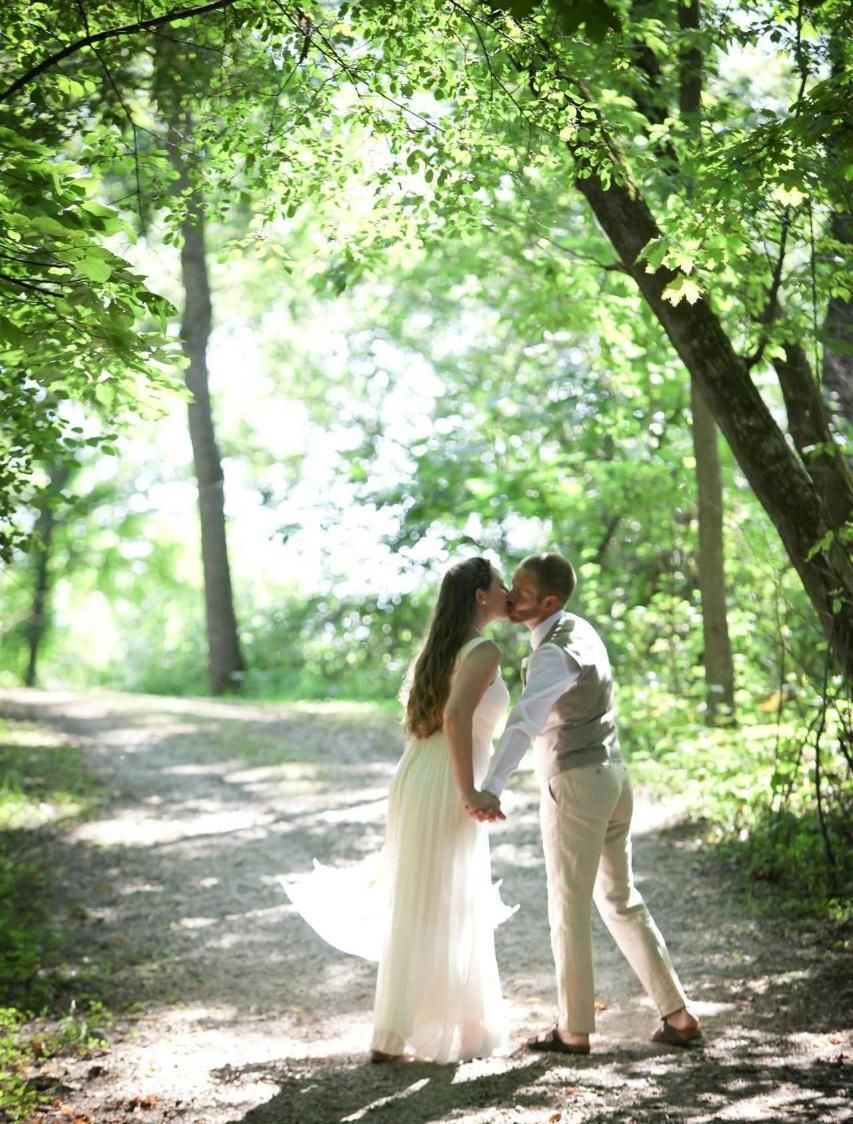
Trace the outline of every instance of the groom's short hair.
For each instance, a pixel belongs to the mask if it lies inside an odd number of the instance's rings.
[[[563,606],[570,598],[576,586],[576,574],[568,560],[556,553],[541,553],[528,556],[522,561],[521,568],[530,571],[535,577],[540,599],[552,594],[557,597]]]

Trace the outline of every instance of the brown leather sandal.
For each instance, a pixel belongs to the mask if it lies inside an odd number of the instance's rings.
[[[559,1035],[557,1025],[542,1034],[527,1039],[527,1047],[532,1050],[542,1052],[551,1052],[578,1055],[590,1055],[590,1047],[588,1043],[583,1045],[565,1043]]]
[[[663,1018],[662,1024],[653,1034],[651,1040],[657,1043],[682,1047],[686,1047],[691,1043],[702,1037],[702,1031],[698,1026],[682,1030],[674,1027]]]

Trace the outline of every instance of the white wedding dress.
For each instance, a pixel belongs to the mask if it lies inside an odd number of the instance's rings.
[[[465,811],[445,736],[441,730],[427,739],[410,739],[399,762],[389,793],[385,849],[354,867],[335,869],[320,866],[306,879],[286,882],[286,890],[297,909],[324,939],[343,950],[379,961],[371,1049],[445,1063],[486,1056],[505,1048],[507,1025],[494,948],[494,927],[513,912],[501,903],[498,885],[492,885],[487,824],[477,822]],[[485,776],[494,728],[507,709],[509,691],[498,673],[475,710],[473,728],[475,784]],[[464,645],[457,658],[456,669],[482,638],[478,637]]]

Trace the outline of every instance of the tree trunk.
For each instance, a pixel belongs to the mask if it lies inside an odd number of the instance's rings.
[[[184,378],[192,396],[187,411],[198,495],[208,650],[209,688],[214,695],[239,690],[244,668],[234,607],[227,544],[224,502],[224,478],[212,414],[207,361],[207,349],[212,326],[212,304],[206,258],[204,203],[200,190],[193,181],[192,121],[181,105],[179,88],[173,84],[180,71],[181,55],[166,41],[157,44],[159,65],[154,78],[166,75],[160,97],[169,121],[167,143],[170,162],[177,175],[174,192],[183,194],[181,270],[185,304],[181,327],[182,348],[189,362]]]
[[[618,151],[610,146],[615,175],[606,188],[596,172],[584,164],[583,153],[574,152],[583,173],[577,179],[577,185],[683,362],[698,384],[749,483],[777,529],[788,554],[815,609],[840,668],[853,674],[853,564],[840,537],[841,524],[831,522],[820,496],[804,466],[788,444],[751,379],[744,359],[737,355],[721,323],[704,297],[692,305],[683,300],[676,306],[662,298],[663,289],[677,276],[665,267],[650,273],[638,258],[648,243],[661,234],[649,209],[630,177]],[[833,480],[845,500],[848,517],[853,510],[853,489],[848,478],[833,461]]]
[[[699,582],[702,605],[706,694],[706,719],[709,724],[732,720],[734,716],[734,670],[727,620],[727,606],[724,559],[723,521],[721,472],[717,443],[717,428],[712,415],[699,390],[695,378],[691,378],[692,435],[696,470],[699,542],[698,551]]]
[[[28,656],[23,683],[28,687],[35,687],[37,680],[37,665],[42,642],[49,626],[49,602],[51,583],[50,566],[56,521],[56,501],[67,483],[71,473],[69,466],[59,462],[51,469],[49,483],[43,491],[39,500],[39,513],[35,524],[32,549],[34,568],[34,586],[31,612],[26,625]]]
[[[848,426],[853,425],[853,300],[839,296],[833,296],[829,299],[823,334],[823,384],[830,415],[838,417]],[[827,137],[827,147],[836,155],[839,178],[843,180],[846,170],[843,164],[853,145],[853,121],[849,117],[836,120]],[[830,39],[829,48],[832,78],[839,79],[845,74],[848,66],[849,38],[838,30]],[[830,221],[830,236],[847,249],[853,244],[853,217],[848,206],[833,214]],[[849,202],[849,192],[844,198]]]
[[[207,347],[211,329],[212,310],[205,251],[205,231],[202,203],[194,191],[189,200],[188,213],[182,225],[183,243],[181,253],[182,280],[185,292],[185,308],[181,328],[183,348],[189,362],[185,378],[192,397],[188,407],[189,428],[198,489],[207,632],[210,688],[214,695],[239,689],[244,665],[240,648],[234,607],[227,546],[224,504],[224,479],[212,416],[207,361]]]
[[[834,295],[829,301],[824,327],[823,382],[830,412],[842,419],[848,425],[853,425],[853,301]],[[832,238],[849,247],[853,243],[853,215],[846,214],[832,216],[830,227]]]
[[[159,34],[155,40],[155,60],[151,90],[167,124],[166,146],[170,163],[177,177],[172,188],[182,211],[181,271],[185,300],[181,329],[182,348],[189,362],[184,378],[192,397],[187,410],[198,496],[208,651],[209,688],[214,695],[240,690],[244,667],[234,607],[226,534],[223,473],[212,414],[207,361],[207,350],[212,324],[212,305],[206,257],[204,198],[195,178],[199,157],[195,149],[192,113],[182,99],[184,88],[197,89],[202,62],[183,40]]]
[[[691,411],[698,508],[698,567],[703,620],[704,660],[706,691],[706,720],[709,724],[734,719],[734,673],[727,618],[723,526],[723,495],[716,426],[713,417],[691,373]],[[698,139],[701,110],[703,52],[695,45],[680,48],[679,107],[682,118]],[[680,0],[678,11],[680,29],[687,32],[699,31],[701,21],[700,0]]]

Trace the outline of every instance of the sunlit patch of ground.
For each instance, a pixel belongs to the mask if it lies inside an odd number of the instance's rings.
[[[590,1059],[543,1057],[524,1051],[523,1038],[553,1021],[553,985],[535,785],[527,773],[506,802],[508,821],[493,831],[493,868],[505,901],[521,908],[496,934],[497,950],[513,1026],[511,1055],[456,1067],[366,1065],[375,967],[327,948],[301,920],[282,893],[282,878],[321,863],[354,862],[381,846],[387,786],[402,742],[392,713],[352,704],[264,705],[102,694],[1,691],[0,710],[46,720],[81,744],[108,797],[57,837],[56,857],[63,870],[63,899],[55,906],[63,926],[64,962],[55,966],[121,1008],[101,1070],[86,1063],[51,1063],[67,1087],[63,1101],[101,1124],[134,1119],[205,1124],[332,1124],[336,1122],[515,1124],[752,1120],[844,1120],[850,1051],[850,961],[816,952],[813,939],[747,917],[686,836],[666,834],[682,806],[639,801],[636,837],[636,874],[707,1029],[703,1048],[670,1052],[649,1043],[657,1016],[606,933],[596,925],[598,1029]]]

